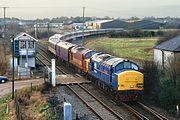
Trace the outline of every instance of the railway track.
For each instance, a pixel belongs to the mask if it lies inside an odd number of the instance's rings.
[[[47,52],[49,51],[46,51],[46,48],[40,45],[38,45],[38,49],[39,53],[37,54],[37,58],[43,65],[47,66],[51,66],[51,60],[49,59],[52,59],[47,57],[51,55]],[[61,68],[57,66],[56,67],[56,72],[57,70],[59,74],[67,74],[67,72],[66,72]]]
[[[101,101],[97,98],[91,93],[82,86],[81,85],[71,86],[67,85],[68,88],[83,102],[97,117],[102,120],[123,120],[123,118],[116,113],[109,107],[106,105]],[[38,54],[37,59],[45,65],[50,65],[48,64],[52,62],[46,57],[46,56],[42,54],[42,52],[45,53],[46,53],[46,50],[41,48],[44,48],[41,46],[38,47],[40,53],[41,51],[41,54]],[[56,69],[64,74],[68,74],[66,72],[57,66],[56,65]],[[92,101],[94,102],[91,102]]]
[[[138,102],[138,104],[139,104],[146,109],[147,109],[152,113],[156,115],[157,117],[162,119],[163,120],[168,120],[168,118],[160,114],[147,106],[142,103]]]
[[[124,103],[121,103],[125,106],[139,118],[139,119],[144,120],[167,120],[169,119],[164,116],[158,113],[145,105],[139,102],[128,102]]]
[[[71,86],[67,85],[68,88],[83,102],[88,108],[92,110],[95,115],[97,115],[98,118],[102,120],[123,120],[123,118],[112,110],[111,108],[106,105],[91,93],[82,86],[81,85],[77,85]]]
[[[137,119],[142,120],[169,120],[168,118],[153,110],[147,106],[139,102],[122,102],[117,99],[112,95],[105,91],[101,88],[97,86],[99,90],[103,91],[105,94],[111,96],[111,97],[116,104],[117,102],[117,106],[118,104],[121,105],[122,105],[134,115]]]
[[[68,88],[93,112],[99,119],[104,120],[123,120],[123,118],[116,113],[110,108],[97,98],[93,95],[86,89],[82,86],[81,85],[77,85],[71,86],[67,85]],[[133,115],[137,117],[137,119],[144,120],[167,120],[169,119],[165,117],[148,107],[143,104],[138,102],[128,103],[122,103],[121,101],[121,104],[129,110]],[[48,56],[47,50],[48,49],[43,46],[39,45],[38,49],[41,51],[41,54],[38,54],[37,59],[41,61],[44,65],[47,65],[51,63],[51,61],[45,56],[46,55]],[[64,70],[57,66],[56,67],[57,71],[61,72],[61,74],[68,74]],[[44,55],[42,54],[46,54]],[[47,62],[44,62],[45,61]]]

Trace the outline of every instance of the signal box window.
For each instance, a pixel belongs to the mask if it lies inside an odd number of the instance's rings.
[[[30,49],[34,48],[34,42],[32,41],[28,41],[28,44],[29,48],[32,48]]]
[[[20,41],[20,47],[21,49],[25,49],[26,47],[26,41]]]

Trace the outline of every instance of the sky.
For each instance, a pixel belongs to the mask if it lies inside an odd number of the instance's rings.
[[[86,7],[85,12],[85,16],[94,16],[101,17],[108,16],[116,18],[120,17],[121,18],[129,18],[133,16],[136,16],[141,18],[144,17],[148,17],[152,16],[159,17],[164,17],[168,16],[175,17],[180,17],[180,0],[0,0],[0,7],[5,7],[3,6],[9,7],[6,13],[7,17],[14,17],[22,19],[27,19],[46,18],[50,18],[64,16],[70,17],[71,16],[82,16],[82,7]],[[0,12],[0,18],[3,17],[3,9],[1,9]]]

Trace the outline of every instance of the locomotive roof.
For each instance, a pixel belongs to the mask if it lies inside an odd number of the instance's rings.
[[[90,52],[95,51],[91,49],[87,49],[83,51],[83,53],[84,55]]]
[[[102,62],[100,63],[105,64],[110,66],[112,66],[110,65],[115,66],[121,62],[126,61],[128,60],[125,59],[116,57],[108,54],[101,53],[97,53],[93,55],[92,58],[94,60],[98,62]]]
[[[86,52],[84,51],[89,49],[82,46],[77,46],[73,48],[72,47],[72,52],[77,52],[77,51],[81,53]]]
[[[105,64],[115,66],[121,62],[123,62],[124,59],[116,57],[111,57],[111,58],[103,62]]]
[[[92,59],[98,62],[101,62],[105,60],[111,56],[110,54],[98,53],[96,55],[95,53],[92,57]]]
[[[57,46],[64,47],[62,48],[69,49],[71,47],[75,46],[77,45],[67,42],[62,41],[58,43]]]

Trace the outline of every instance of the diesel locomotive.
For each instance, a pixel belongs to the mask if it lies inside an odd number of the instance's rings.
[[[49,45],[48,50],[64,62],[70,66],[74,67],[77,70],[82,73],[91,80],[93,81],[104,89],[108,91],[112,94],[116,96],[119,100],[124,101],[134,101],[138,100],[142,96],[144,88],[144,77],[142,73],[140,71],[140,67],[134,62],[130,60],[117,57],[111,55],[106,53],[98,52],[95,50],[90,49],[74,44],[64,41],[62,41],[61,37],[55,40],[55,36],[53,36],[49,38]]]

